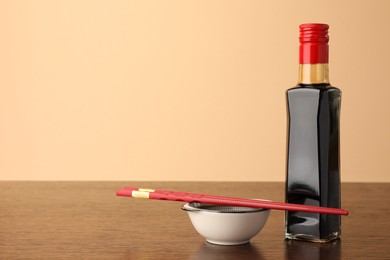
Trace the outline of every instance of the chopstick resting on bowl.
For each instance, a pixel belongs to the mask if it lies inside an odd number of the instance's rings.
[[[119,196],[138,198],[173,201],[188,202],[198,202],[208,204],[227,205],[258,208],[293,211],[319,213],[325,214],[348,215],[348,211],[343,209],[315,206],[287,203],[264,200],[241,198],[201,194],[163,190],[146,189],[142,188],[126,187],[116,191],[116,195]]]

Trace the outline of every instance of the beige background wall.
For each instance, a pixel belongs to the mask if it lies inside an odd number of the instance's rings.
[[[342,117],[342,181],[390,182],[390,176],[390,23],[390,0],[355,1],[129,1],[41,0],[27,1],[0,0],[0,180],[179,180],[230,181],[284,181],[285,171],[286,121],[285,90],[296,83],[298,68],[298,25],[307,22],[322,22],[330,24],[330,70],[332,83],[343,90]]]

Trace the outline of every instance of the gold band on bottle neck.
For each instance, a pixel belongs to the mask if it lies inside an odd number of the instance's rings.
[[[300,64],[299,69],[298,85],[299,84],[320,84],[329,83],[329,77],[328,64]]]

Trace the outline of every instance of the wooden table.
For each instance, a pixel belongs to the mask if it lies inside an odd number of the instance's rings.
[[[157,201],[116,197],[115,190],[127,185],[232,196],[264,198],[279,201],[284,200],[284,183],[258,183],[232,182],[228,183],[212,182],[0,182],[0,259],[171,259],[390,259],[390,184],[342,183],[343,208],[350,210],[350,216],[342,218],[342,238],[332,243],[320,244],[284,240],[284,211],[272,211],[269,219],[262,232],[252,239],[250,244],[239,246],[220,246],[208,244],[193,228],[186,212],[180,210],[182,203],[178,202]]]

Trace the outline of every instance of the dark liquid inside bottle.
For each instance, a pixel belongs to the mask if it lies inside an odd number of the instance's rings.
[[[340,174],[339,151],[339,121],[341,94],[340,90],[327,84],[302,85],[287,91],[288,113],[288,132],[286,198],[285,202],[308,205],[340,208]],[[286,215],[286,238],[309,240],[320,242],[324,242],[340,237],[340,215],[296,212],[288,211]]]

